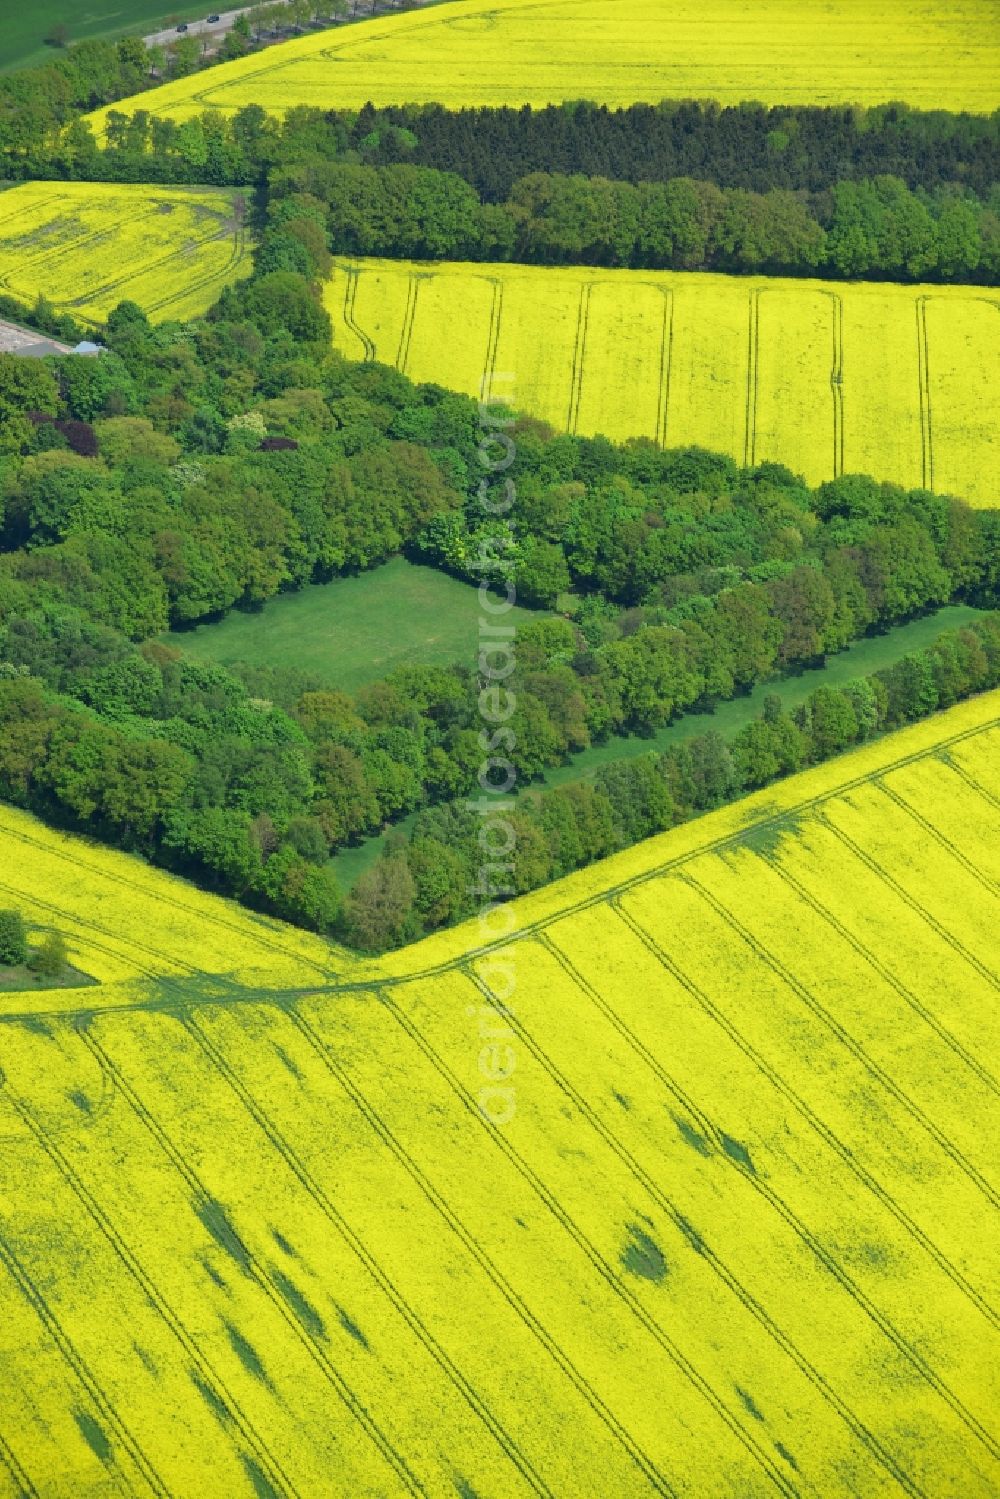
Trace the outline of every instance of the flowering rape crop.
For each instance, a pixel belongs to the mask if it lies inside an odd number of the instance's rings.
[[[434,381],[477,396],[485,389],[561,429],[620,440],[643,435],[674,446],[692,443],[731,453],[740,462],[780,461],[815,484],[846,471],[961,495],[973,503],[996,504],[1000,445],[1000,299],[986,288],[887,285],[623,270],[345,260],[338,262],[325,292],[337,346],[350,357],[391,363],[417,381]]]
[[[693,443],[729,452],[741,462],[781,461],[814,483],[843,472],[865,472],[903,484],[959,494],[973,503],[995,504],[1000,445],[1000,303],[990,289],[830,282],[659,272],[342,260],[325,288],[336,346],[351,358],[376,358],[411,375],[478,396],[484,388],[561,429],[622,439],[643,434],[673,446]],[[137,302],[154,319],[193,317],[251,267],[233,192],[219,189],[32,183],[9,190],[0,203],[0,287],[30,302],[40,293],[84,321],[98,322],[123,297]]]
[[[217,899],[142,864],[0,808],[0,901],[67,933],[74,962],[103,981],[98,988],[0,995],[0,1353],[6,1396],[0,1415],[0,1495],[289,1495],[572,1496],[817,1494],[829,1499],[897,1493],[983,1499],[998,1492],[996,942],[1000,869],[1000,693],[989,694],[661,836],[513,904],[514,930],[488,949],[475,923],[368,961]],[[483,1077],[497,1077],[500,1058],[512,1098],[501,1116],[483,1105]]]
[[[991,0],[838,0],[772,0],[766,7],[737,0],[633,0],[626,10],[620,0],[463,0],[292,40],[264,51],[163,85],[151,93],[110,106],[130,114],[136,107],[180,120],[210,109],[231,113],[251,103],[278,115],[295,106],[354,109],[369,101],[377,105],[435,102],[451,107],[542,105],[586,98],[615,107],[672,98],[713,98],[727,104],[755,98],[769,104],[876,104],[898,99],[918,107],[989,112],[1000,104],[1000,57],[996,7]]]
[[[233,190],[215,188],[34,182],[12,188],[0,197],[0,289],[30,303],[41,293],[61,312],[69,312],[82,321],[99,322],[125,297],[138,303],[154,320],[186,318],[205,311],[224,287],[242,273],[249,274],[249,252]]]

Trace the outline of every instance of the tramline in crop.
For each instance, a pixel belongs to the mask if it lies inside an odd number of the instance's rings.
[[[391,363],[416,381],[434,381],[476,396],[485,390],[564,430],[619,440],[642,435],[674,447],[692,443],[728,452],[740,462],[779,461],[816,484],[844,472],[865,472],[903,485],[959,493],[974,503],[995,503],[995,456],[1000,447],[1000,299],[988,288],[909,286],[658,272],[339,260],[325,292],[337,346],[350,357]],[[497,369],[517,372],[517,390],[492,389]]]
[[[843,472],[868,472],[908,487],[924,486],[987,504],[995,502],[995,456],[1000,446],[1000,299],[988,288],[911,286],[657,272],[473,264],[338,260],[325,292],[337,347],[352,358],[377,359],[410,375],[474,395],[490,389],[496,371],[517,371],[516,388],[492,391],[560,429],[621,439],[642,435],[674,447],[691,443],[731,453],[740,462],[780,461],[815,483]],[[95,323],[123,298],[136,301],[155,320],[193,316],[250,267],[235,195],[231,190],[73,184],[26,184],[4,194],[5,215],[0,235],[0,286],[31,302],[41,292],[60,309]]]
[[[994,933],[1000,891],[999,694],[994,692],[676,829],[515,903],[515,935],[484,954],[478,925],[454,929],[381,959],[364,960],[194,889],[131,858],[47,829],[24,813],[0,808],[0,898],[67,932],[76,963],[102,980],[96,989],[7,996],[0,1004],[0,1273],[5,1301],[0,1356],[14,1375],[0,1421],[0,1490],[31,1492],[59,1472],[66,1492],[321,1493],[332,1471],[344,1493],[586,1494],[594,1472],[608,1494],[697,1492],[954,1493],[984,1499],[998,1488],[996,1263]],[[479,1047],[500,1021],[489,979],[500,957],[514,961],[518,983],[502,1018],[516,1056],[517,1106],[500,1128],[477,1105]]]
[[[1000,60],[993,6],[980,0],[957,0],[946,6],[935,0],[844,0],[836,6],[808,0],[781,7],[740,8],[725,0],[638,0],[629,7],[627,24],[616,25],[606,0],[474,0],[370,21],[345,30],[302,37],[110,106],[128,115],[139,108],[182,121],[209,109],[230,114],[251,103],[278,115],[295,106],[356,109],[364,105],[439,103],[452,107],[543,105],[585,99],[613,106],[706,96],[727,103],[883,104],[896,99],[917,107],[990,113],[1000,102]],[[92,116],[99,129],[108,110]]]
[[[86,322],[99,323],[123,298],[135,301],[154,319],[190,317],[206,310],[228,283],[249,271],[249,246],[245,244],[239,195],[232,190],[215,188],[32,182],[4,193],[0,223],[0,288],[29,303],[42,294],[58,309]]]

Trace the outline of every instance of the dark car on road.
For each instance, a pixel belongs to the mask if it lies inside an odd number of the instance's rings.
[[[206,18],[208,24],[216,23],[220,21],[220,14],[211,14]]]
[[[184,23],[182,22],[175,27],[176,31],[180,33],[187,32],[188,28],[188,23]]]

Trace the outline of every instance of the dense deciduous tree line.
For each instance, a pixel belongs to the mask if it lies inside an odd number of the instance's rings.
[[[351,697],[291,672],[203,667],[155,635],[232,608],[258,608],[279,590],[372,566],[401,549],[471,579],[490,557],[524,601],[561,610],[519,632],[512,759],[521,784],[614,732],[647,732],[953,597],[995,603],[1000,575],[998,513],[852,476],[813,491],[775,464],[744,472],[718,454],[559,436],[527,418],[513,421],[515,503],[500,521],[482,496],[475,403],[376,365],[350,365],[334,353],[317,289],[334,247],[433,257],[459,254],[756,269],[833,266],[844,274],[992,275],[996,205],[970,196],[992,124],[897,113],[722,111],[676,106],[619,116],[572,108],[486,121],[522,136],[507,183],[479,181],[473,148],[433,110],[338,117],[300,108],[278,124],[253,105],[229,119],[110,118],[107,145],[98,148],[78,112],[133,91],[148,61],[130,45],[85,44],[47,71],[28,108],[22,80],[0,86],[0,152],[10,174],[255,184],[260,233],[254,278],[227,291],[205,320],[152,327],[137,307],[123,303],[101,334],[109,350],[97,360],[0,358],[0,795],[131,849],[271,912],[378,947],[451,920],[465,910],[469,831],[455,802],[475,785],[482,759],[479,675],[472,660],[449,669],[411,666]],[[526,889],[693,812],[996,680],[996,627],[986,623],[882,681],[815,698],[793,719],[773,709],[727,748],[707,735],[665,758],[608,766],[597,783],[521,799],[515,889]],[[344,904],[327,864],[329,853],[418,810],[414,839],[394,848]],[[900,178],[865,182],[865,131],[896,136]],[[530,175],[532,142],[563,130],[565,175]],[[71,336],[72,325],[41,304],[38,324]],[[725,154],[746,156],[748,179],[728,181]],[[647,145],[664,169],[659,182],[639,162]],[[816,138],[846,164],[832,177]],[[572,174],[614,169],[619,182]]]
[[[998,578],[996,512],[973,512],[958,501],[848,477],[814,491],[774,464],[743,472],[719,454],[556,435],[531,419],[513,420],[515,505],[501,522],[484,508],[476,403],[376,365],[350,365],[330,349],[328,322],[308,280],[293,270],[267,269],[268,259],[299,255],[310,272],[325,252],[315,200],[291,194],[272,215],[256,277],[227,292],[206,321],[152,327],[136,306],[122,304],[103,333],[109,351],[97,360],[0,358],[2,553],[0,557],[0,794],[58,821],[88,830],[288,918],[369,941],[357,899],[346,914],[326,863],[330,852],[417,809],[445,805],[474,787],[482,758],[479,679],[473,661],[450,669],[410,667],[350,698],[319,683],[250,666],[235,673],[196,664],[154,637],[164,627],[262,603],[282,588],[370,566],[402,548],[471,576],[476,555],[500,559],[524,601],[559,602],[570,618],[541,619],[518,638],[514,766],[522,783],[615,731],[647,731],[788,669],[816,661],[865,632],[958,597],[994,600]],[[407,878],[429,889],[437,851],[407,854]]]
[[[408,835],[393,835],[375,865],[361,876],[347,897],[340,925],[348,940],[359,947],[377,950],[411,941],[442,925],[473,915],[484,898],[500,899],[530,891],[679,823],[890,730],[949,706],[968,695],[1000,685],[1000,614],[991,613],[964,629],[944,633],[929,648],[909,654],[892,666],[837,688],[822,685],[789,714],[776,694],[766,699],[763,714],[726,741],[717,731],[695,734],[664,751],[609,763],[588,780],[520,796],[506,818],[511,852],[484,865],[480,820],[464,800],[421,812]]]
[[[147,47],[140,37],[125,37],[116,42],[91,38],[68,46],[61,34],[68,28],[56,25],[49,39],[57,46],[50,62],[9,72],[0,79],[0,177],[19,179],[50,175],[60,160],[84,172],[89,151],[77,158],[73,144],[93,140],[88,126],[78,127],[83,113],[157,87],[163,83],[244,55],[268,32],[272,40],[281,29],[287,34],[311,20],[335,24],[347,11],[347,0],[282,0],[279,4],[255,6],[250,14],[239,14],[217,50],[208,51],[205,36],[179,35],[169,44]]]
[[[270,198],[306,192],[326,202],[329,245],[339,251],[422,258],[472,258],[635,267],[994,282],[1000,269],[1000,199],[996,182],[999,119],[885,106],[872,110],[675,102],[613,110],[583,102],[544,109],[447,111],[438,106],[338,112],[298,106],[279,121],[252,104],[227,117],[210,110],[179,122],[140,110],[110,113],[100,143],[81,113],[196,65],[198,57],[180,53],[168,60],[132,38],[118,43],[83,42],[50,64],[0,79],[0,172],[9,177],[254,185],[261,211]]]
[[[662,269],[882,278],[896,280],[995,281],[1000,268],[1000,189],[994,188],[984,203],[962,188],[912,192],[900,179],[883,175],[871,181],[836,183],[824,194],[810,195],[779,189],[760,194],[688,178],[633,184],[600,178],[537,173],[515,182],[504,204],[481,203],[473,189],[457,175],[406,164],[378,167],[312,160],[277,170],[272,177],[272,205],[289,192],[306,193],[326,203],[330,248],[341,253],[425,259],[464,259]]]
[[[68,314],[58,312],[43,294],[39,296],[32,307],[28,308],[18,299],[6,294],[0,294],[0,318],[7,318],[17,322],[25,322],[40,333],[75,344],[92,336],[92,331]]]
[[[210,111],[181,125],[143,109],[112,115],[107,140],[99,150],[87,125],[76,123],[80,112],[128,96],[191,67],[191,58],[160,59],[133,39],[117,46],[102,42],[81,43],[48,66],[9,75],[0,82],[0,160],[9,177],[58,174],[119,180],[254,182],[274,164],[314,157],[388,165],[402,162],[454,172],[470,184],[486,203],[499,203],[508,198],[516,181],[535,172],[593,176],[634,183],[688,177],[760,193],[778,189],[819,193],[836,183],[892,174],[913,190],[959,184],[984,198],[995,183],[1000,134],[998,117],[915,110],[900,103],[875,108],[759,105],[721,106],[711,101],[674,101],[616,109],[584,102],[539,108],[451,110],[437,105],[342,111],[296,108],[281,122],[253,105],[226,119]]]
[[[923,491],[907,491],[860,476],[844,476],[812,491],[781,466],[767,463],[743,472],[727,457],[698,450],[661,450],[641,439],[618,448],[602,439],[544,438],[536,424],[524,420],[515,430],[518,452],[511,470],[517,491],[504,523],[485,513],[477,491],[462,508],[435,517],[415,538],[414,553],[471,580],[480,575],[482,556],[500,547],[524,600],[537,605],[554,605],[566,589],[628,607],[641,604],[691,611],[693,600],[738,584],[762,590],[761,603],[772,619],[785,616],[787,603],[807,589],[827,600],[821,634],[838,618],[850,638],[908,612],[903,595],[911,588],[918,609],[995,575],[995,511],[973,512],[961,503]]]
[[[110,115],[104,149],[96,144],[86,121],[73,119],[44,150],[45,160],[8,157],[8,170],[85,179],[256,185],[259,207],[270,200],[272,211],[286,196],[308,194],[326,205],[327,245],[338,252],[434,259],[459,258],[523,262],[925,280],[994,282],[1000,270],[1000,188],[985,182],[979,198],[964,179],[910,187],[903,178],[883,172],[862,180],[828,177],[817,190],[770,187],[761,191],[714,182],[707,162],[693,176],[663,173],[637,181],[547,170],[513,178],[502,202],[485,197],[459,172],[405,162],[371,166],[366,157],[387,155],[385,127],[351,145],[352,130],[316,109],[296,108],[281,123],[269,118],[259,106],[247,106],[230,119],[211,112],[179,123],[137,111],[132,117]]]
[[[483,553],[501,548],[522,600],[550,607],[564,592],[671,609],[740,581],[771,589],[786,574],[823,572],[836,549],[855,548],[868,590],[867,602],[845,615],[848,640],[870,626],[940,602],[989,578],[993,511],[973,512],[956,500],[843,477],[812,492],[785,469],[768,463],[747,474],[722,455],[560,435],[525,417],[514,421],[513,504],[501,519],[482,489],[477,404],[468,397],[411,382],[386,366],[351,364],[328,347],[328,320],[300,275],[274,269],[226,292],[208,321],[152,328],[138,308],[124,303],[109,320],[101,359],[0,360],[0,412],[3,416],[3,539],[8,552],[50,569],[92,616],[136,639],[238,606],[259,605],[281,588],[366,568],[402,550],[475,580]],[[297,247],[313,225],[310,201],[286,199],[288,213],[262,247],[261,258]],[[115,592],[113,580],[119,554],[129,562],[129,588]]]
[[[180,39],[169,54],[162,48],[147,49],[140,38],[124,38],[117,42],[86,40],[59,51],[49,63],[8,73],[0,79],[0,175],[13,179],[45,175],[49,161],[68,135],[71,140],[89,138],[89,127],[80,132],[74,127],[85,112],[156,86],[161,81],[195,71],[200,59],[200,43],[194,37]]]

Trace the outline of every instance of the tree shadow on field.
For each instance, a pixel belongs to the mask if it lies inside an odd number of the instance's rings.
[[[766,860],[774,860],[785,842],[798,840],[808,820],[808,814],[800,812],[788,812],[755,823],[733,838],[726,852],[744,849]]]
[[[136,997],[131,1008],[162,1012],[181,1012],[203,1006],[226,1006],[251,1005],[263,1002],[280,1005],[309,990],[280,991],[245,985],[228,974],[198,974],[189,976],[156,976],[135,982],[132,989]]]

